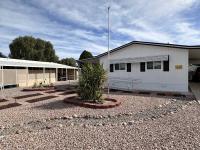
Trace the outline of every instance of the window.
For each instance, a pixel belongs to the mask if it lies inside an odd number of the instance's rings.
[[[110,72],[113,72],[113,64],[110,64]]]
[[[115,64],[115,70],[119,70],[119,64]]]
[[[151,62],[147,62],[147,69],[161,69],[161,61],[149,61]]]
[[[140,70],[141,72],[145,72],[145,62],[140,62]]]
[[[119,64],[115,64],[115,70],[125,70],[125,63],[117,63]]]
[[[120,66],[119,70],[125,70],[125,63],[120,63],[119,66]]]
[[[153,69],[153,61],[149,62],[147,62],[147,69]]]
[[[131,63],[127,63],[127,72],[131,72]]]
[[[156,61],[152,64],[154,64],[154,69],[161,69],[161,61]]]

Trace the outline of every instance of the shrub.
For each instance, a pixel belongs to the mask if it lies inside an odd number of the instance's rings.
[[[81,75],[79,80],[78,93],[78,94],[82,100],[88,100],[94,102],[102,102],[102,95],[103,83],[105,82],[106,78],[106,74],[105,70],[104,70],[102,65],[98,64],[93,65],[95,64],[86,63],[88,64],[84,64],[82,70]]]

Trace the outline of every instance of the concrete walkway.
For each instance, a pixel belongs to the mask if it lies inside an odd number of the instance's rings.
[[[196,98],[200,105],[200,81],[199,83],[197,82],[190,82],[189,84],[192,91]]]

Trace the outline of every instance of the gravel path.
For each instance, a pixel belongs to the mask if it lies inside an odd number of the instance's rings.
[[[118,107],[106,110],[96,110],[69,105],[62,102],[62,97],[57,98],[32,104],[26,103],[19,107],[4,110],[0,110],[0,149],[146,149],[200,149],[200,106],[194,101],[177,100],[175,99],[141,96],[133,96],[125,94],[113,95],[110,97],[119,99],[122,101],[122,105]],[[23,95],[24,93],[18,91],[19,95]],[[13,91],[7,91],[7,95]]]

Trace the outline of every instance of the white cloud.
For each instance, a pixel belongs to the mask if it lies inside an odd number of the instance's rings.
[[[57,1],[53,0],[34,0],[23,2],[16,0],[9,0],[5,1],[0,1],[0,42],[1,40],[0,50],[7,54],[9,53],[8,46],[11,41],[16,37],[20,35],[31,35],[51,41],[54,45],[57,53],[61,58],[74,56],[74,57],[78,58],[81,51],[86,49],[91,51],[95,54],[101,53],[107,50],[107,0],[86,0],[88,1],[78,0],[74,1],[70,0]],[[111,0],[111,47],[113,48],[132,40],[154,41],[157,42],[185,44],[200,44],[200,35],[198,26],[196,24],[199,22],[189,19],[196,15],[193,13],[187,14],[187,12],[191,12],[194,8],[199,8],[200,0],[156,0],[152,1],[146,0]]]

